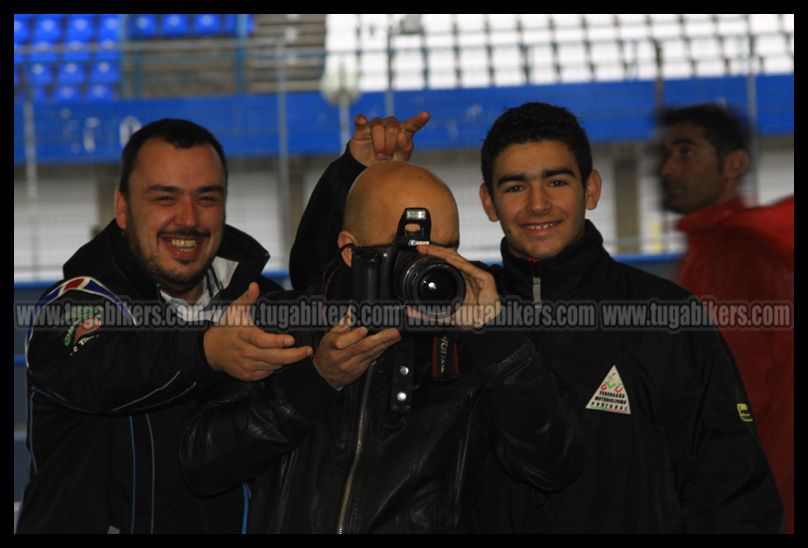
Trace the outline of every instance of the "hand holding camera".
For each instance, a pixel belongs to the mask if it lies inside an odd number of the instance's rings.
[[[458,254],[455,250],[432,245],[418,245],[417,251],[425,255],[441,259],[462,273],[465,281],[465,299],[453,315],[437,319],[437,323],[455,326],[464,329],[480,328],[498,315],[501,308],[501,303],[494,279],[491,273],[485,271],[474,265]],[[417,314],[417,310],[412,312]]]
[[[352,251],[351,280],[351,300],[359,306],[360,323],[368,327],[377,328],[392,325],[400,325],[404,317],[405,307],[410,306],[418,310],[418,317],[435,319],[451,316],[465,299],[466,291],[464,278],[460,271],[439,257],[418,253],[417,246],[430,244],[431,221],[429,211],[424,208],[406,208],[401,216],[394,242],[390,245],[354,247]],[[386,322],[367,321],[374,306],[379,311],[385,307],[396,314],[384,314]],[[388,316],[398,316],[392,324]]]
[[[352,251],[351,282],[352,300],[361,307],[391,305],[412,318],[422,320],[425,325],[449,325],[467,329],[483,326],[499,313],[500,303],[493,276],[464,259],[454,250],[430,244],[431,220],[427,208],[406,208],[400,218],[396,238],[391,245],[355,247]],[[362,322],[367,327],[376,328],[385,326]],[[364,318],[370,315],[360,314]]]

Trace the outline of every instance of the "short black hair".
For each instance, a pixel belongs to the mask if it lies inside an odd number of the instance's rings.
[[[739,149],[749,152],[749,129],[746,121],[740,114],[728,107],[717,104],[704,103],[684,107],[663,109],[659,112],[657,117],[659,125],[665,129],[681,123],[690,123],[705,129],[705,139],[716,148],[720,161],[724,159],[727,153]]]
[[[134,167],[135,161],[138,153],[146,141],[152,138],[161,139],[171,144],[177,148],[186,149],[196,146],[208,144],[212,146],[220,158],[224,174],[225,188],[227,188],[228,172],[225,154],[222,146],[212,133],[205,128],[189,120],[167,118],[148,123],[133,134],[123,149],[121,157],[121,172],[118,187],[121,193],[127,194],[129,187],[129,179]]]
[[[483,180],[490,194],[493,195],[493,170],[496,159],[502,151],[511,145],[543,141],[547,140],[564,142],[574,155],[584,185],[592,170],[592,156],[589,140],[577,117],[563,107],[540,102],[530,102],[507,110],[494,122],[486,137],[481,150],[481,167]]]

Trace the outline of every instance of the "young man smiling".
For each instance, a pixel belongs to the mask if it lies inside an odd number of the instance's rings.
[[[285,364],[296,362],[311,353],[311,347],[290,348],[292,337],[265,333],[253,324],[245,306],[256,300],[258,293],[279,287],[260,275],[269,255],[253,238],[225,224],[227,165],[222,146],[208,130],[186,120],[166,119],[146,125],[131,137],[122,154],[122,172],[116,197],[116,218],[96,237],[77,251],[64,266],[64,279],[45,292],[26,346],[29,409],[27,444],[31,457],[30,478],[23,497],[17,532],[238,532],[241,522],[242,493],[234,491],[206,499],[195,497],[184,483],[178,464],[179,440],[190,408],[202,390],[236,378],[249,381],[265,378]]]
[[[526,332],[557,378],[561,394],[581,425],[587,447],[583,474],[567,488],[553,492],[541,491],[513,480],[495,457],[487,459],[484,469],[485,490],[477,506],[478,528],[485,532],[685,532],[780,531],[783,524],[782,507],[748,408],[748,401],[730,350],[711,325],[696,325],[688,329],[669,329],[667,325],[606,323],[604,314],[599,327],[549,324]],[[648,310],[658,303],[676,310],[692,304],[692,296],[674,283],[614,261],[603,247],[603,238],[584,213],[596,207],[601,193],[601,176],[593,168],[589,139],[575,116],[562,107],[536,102],[507,110],[494,122],[481,149],[482,183],[479,196],[488,218],[503,227],[502,266],[491,267],[500,293],[564,311],[579,304],[633,304]],[[330,184],[331,195],[313,193],[307,210],[320,212],[316,219],[304,216],[297,235],[328,230],[328,215],[341,214],[344,192],[352,184],[346,169],[342,180]],[[426,112],[405,122],[374,119],[372,149],[388,153],[406,146],[406,158],[412,151],[412,136],[423,124],[413,127],[412,120],[428,120]],[[358,123],[349,151],[354,154],[355,144],[367,132],[366,123]],[[303,249],[324,249],[325,240],[308,238]]]
[[[486,213],[491,221],[500,220],[513,254],[521,258],[546,259],[555,256],[568,245],[582,236],[584,227],[582,204],[588,209],[595,209],[600,195],[601,180],[597,171],[591,170],[585,184],[581,184],[581,170],[576,164],[572,152],[563,143],[546,141],[510,145],[495,159],[493,167],[494,180],[480,187],[480,198]],[[536,166],[542,166],[537,172]]]
[[[555,373],[562,391],[588,437],[589,451],[582,475],[569,487],[557,493],[543,493],[512,481],[496,462],[488,462],[486,478],[489,495],[481,498],[479,517],[482,530],[553,532],[679,532],[778,531],[782,526],[782,510],[760,442],[748,415],[740,411],[748,402],[732,356],[720,335],[709,325],[678,331],[662,326],[628,324],[606,325],[604,314],[599,329],[558,328],[552,325],[529,332],[534,344]],[[598,205],[602,178],[594,168],[587,135],[573,114],[560,107],[536,102],[509,109],[496,120],[483,143],[481,201],[490,221],[499,221],[505,234],[501,246],[504,266],[493,268],[501,292],[546,305],[573,306],[577,303],[631,303],[677,307],[689,301],[691,295],[673,283],[614,261],[604,249],[601,235],[584,214]]]

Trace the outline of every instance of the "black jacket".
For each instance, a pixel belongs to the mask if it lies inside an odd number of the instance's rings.
[[[503,267],[493,267],[500,292],[532,300],[537,285],[542,303],[597,303],[600,314],[597,329],[536,329],[528,333],[555,375],[568,406],[574,411],[589,445],[583,473],[571,486],[556,494],[541,493],[513,480],[493,462],[486,463],[486,490],[478,514],[482,530],[528,532],[678,532],[779,531],[782,525],[782,507],[753,422],[737,406],[749,403],[729,348],[714,328],[671,330],[640,325],[635,319],[624,325],[614,324],[603,312],[609,303],[668,303],[680,307],[693,297],[676,284],[613,260],[603,247],[602,236],[588,220],[583,238],[557,256],[544,261],[531,262],[514,257],[502,240]],[[586,408],[614,366],[619,371],[630,414]]]
[[[226,375],[215,373],[207,366],[202,347],[202,335],[209,322],[183,328],[152,327],[155,319],[169,319],[165,306],[137,316],[136,303],[162,303],[157,286],[136,261],[114,220],[96,237],[77,251],[64,267],[65,279],[43,293],[38,321],[56,320],[55,328],[42,325],[33,329],[27,346],[29,410],[27,444],[31,457],[29,482],[24,492],[18,526],[18,532],[170,532],[239,531],[244,497],[240,491],[203,499],[193,496],[182,479],[178,463],[179,440],[194,399],[203,389],[231,379]],[[251,281],[258,281],[264,292],[279,287],[260,275],[269,254],[251,237],[227,225],[217,256],[238,262],[229,284],[216,295],[214,302],[230,302],[244,292]],[[100,325],[94,323],[102,307],[121,313],[103,317]]]
[[[292,287],[299,292],[318,292],[322,286],[323,269],[336,257],[338,251],[337,237],[341,229],[345,202],[351,185],[365,167],[351,156],[346,146],[346,152],[326,169],[312,193],[299,223],[294,243],[290,252],[289,271]]]
[[[484,495],[478,508],[476,528],[484,531],[543,532],[780,531],[783,510],[753,423],[737,407],[749,402],[730,351],[716,329],[681,330],[626,328],[602,329],[603,317],[593,326],[524,330],[556,376],[562,395],[579,420],[588,451],[582,475],[567,489],[549,496],[511,479],[492,458],[484,464]],[[588,220],[583,238],[553,258],[539,263],[513,258],[502,239],[503,267],[493,266],[500,293],[533,301],[534,290],[545,303],[577,301],[600,310],[600,303],[619,301],[635,304],[657,300],[686,305],[692,297],[684,289],[666,280],[614,261],[603,247],[602,237]],[[347,153],[329,166],[313,193],[300,224],[290,260],[294,284],[302,287],[337,253],[336,242],[348,189],[364,167]],[[587,408],[614,365],[621,378],[630,415]]]
[[[464,334],[455,339],[445,335],[406,335],[373,364],[362,378],[336,392],[318,375],[310,359],[287,367],[260,383],[240,383],[220,388],[205,410],[191,424],[183,442],[181,461],[191,486],[202,493],[225,489],[240,481],[247,481],[251,491],[250,532],[430,532],[467,530],[480,489],[480,466],[486,456],[496,459],[513,475],[539,489],[558,490],[579,474],[580,448],[567,411],[560,404],[556,386],[529,341],[518,334]],[[348,268],[340,267],[329,283],[329,298],[347,297]]]

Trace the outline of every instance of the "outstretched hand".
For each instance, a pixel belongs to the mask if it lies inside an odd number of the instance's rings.
[[[229,306],[218,322],[205,333],[203,340],[205,356],[212,370],[226,373],[232,377],[244,381],[257,381],[267,377],[285,365],[294,363],[312,355],[312,346],[291,348],[295,341],[291,335],[266,333],[255,325],[252,318],[252,308],[259,294],[258,283],[252,282],[244,293]]]

